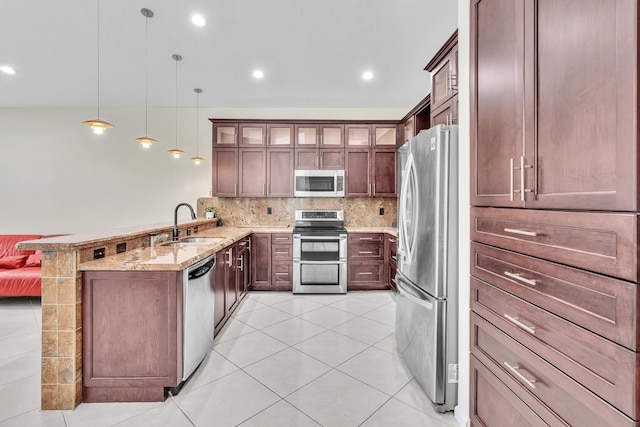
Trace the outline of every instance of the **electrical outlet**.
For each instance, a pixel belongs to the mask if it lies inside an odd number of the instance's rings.
[[[384,208],[380,207],[382,208],[379,208],[379,215],[384,215]]]
[[[272,209],[271,207],[267,207],[267,214],[270,214],[268,215],[272,214]]]
[[[93,259],[97,259],[104,258],[105,256],[105,249],[104,247],[102,248],[94,249],[93,254]]]
[[[187,228],[186,231],[186,235],[189,236],[191,235],[191,228]]]
[[[116,253],[121,253],[126,251],[126,242],[121,242],[116,245]]]

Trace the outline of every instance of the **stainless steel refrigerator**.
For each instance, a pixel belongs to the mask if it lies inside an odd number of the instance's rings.
[[[452,410],[457,402],[457,354],[458,246],[458,203],[457,180],[458,127],[439,125],[423,131],[399,148],[398,176],[399,180],[397,271],[396,280],[398,292],[396,296],[396,336],[399,352],[419,384],[440,412]]]

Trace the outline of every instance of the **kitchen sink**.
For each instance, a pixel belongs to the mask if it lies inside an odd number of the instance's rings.
[[[215,237],[189,237],[191,238],[186,238],[179,241],[174,241],[163,243],[162,246],[177,247],[185,247],[201,245],[209,245],[218,243],[221,241],[225,240],[225,238]]]
[[[225,240],[225,238],[217,237],[188,237],[190,238],[185,238],[179,241],[179,243],[200,244],[214,244],[218,243],[223,240]]]

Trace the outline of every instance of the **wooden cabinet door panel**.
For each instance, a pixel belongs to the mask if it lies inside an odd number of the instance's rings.
[[[472,275],[565,319],[594,332],[635,351],[640,351],[640,344],[638,337],[640,330],[637,317],[638,297],[636,285],[628,282],[558,264],[473,242],[471,246],[472,263],[471,268]]]
[[[339,147],[340,148],[323,148],[318,151],[319,165],[320,169],[331,170],[341,170],[345,169],[345,156],[344,149]]]
[[[471,278],[471,309],[538,355],[593,392],[608,401],[634,419],[638,419],[638,412],[635,408],[635,397],[640,386],[636,380],[636,353],[602,337],[498,289],[477,279]]]
[[[252,263],[252,289],[269,285],[271,278],[271,249],[272,237],[270,233],[254,233],[251,237],[251,242],[252,255],[251,259]]]
[[[471,240],[542,258],[599,273],[637,282],[638,278],[637,257],[637,216],[633,214],[622,214],[587,212],[547,211],[527,209],[504,209],[472,207]]]
[[[238,151],[239,176],[238,191],[238,196],[243,197],[266,197],[266,149],[240,148]]]
[[[234,244],[226,249],[224,259],[226,270],[226,304],[228,313],[234,310],[239,300],[237,281],[238,280],[237,244]]]
[[[527,207],[563,209],[586,209],[620,211],[634,211],[637,207],[637,131],[633,124],[637,119],[636,98],[632,89],[637,86],[636,64],[637,48],[637,2],[632,0],[610,2],[599,0],[578,0],[566,1],[538,0],[529,14],[525,25],[534,35],[528,36],[527,70],[533,69],[536,77],[527,89],[528,121],[536,124],[527,126],[527,140],[533,140],[526,155],[528,164],[534,162],[535,177],[531,172],[527,177],[527,187],[533,191],[527,199]],[[577,40],[574,32],[577,27],[588,29]]]
[[[88,387],[102,387],[119,388],[138,387],[142,390],[147,387],[174,387],[180,382],[182,367],[182,272],[146,272],[85,272],[83,279],[83,386]],[[141,304],[141,301],[153,301],[153,303]],[[118,396],[111,396],[112,401],[118,400]]]
[[[272,266],[272,270],[273,274],[271,282],[273,290],[292,290],[292,271],[293,265],[291,261],[274,261]]]
[[[383,278],[383,263],[380,261],[349,261],[347,270],[348,278],[348,290],[367,289],[385,289]]]
[[[217,333],[222,327],[222,323],[228,313],[226,302],[226,254],[226,250],[222,250],[216,253],[216,261],[214,273],[215,277],[214,286],[214,317],[215,333]]]
[[[370,197],[371,193],[371,166],[369,149],[358,150],[356,149],[345,149],[346,165],[345,171],[346,177],[346,187],[345,196],[350,197]]]
[[[470,81],[472,98],[471,131],[472,146],[471,151],[471,204],[477,206],[523,206],[519,195],[513,197],[513,190],[519,187],[519,174],[513,172],[512,161],[517,165],[522,154],[524,141],[523,104],[524,97],[523,76],[524,37],[523,20],[523,0],[484,0],[471,3],[471,47]]]
[[[453,125],[458,124],[458,97],[453,97],[448,100],[436,109],[432,110],[432,114],[431,121],[433,124],[433,126],[440,125]]]
[[[257,148],[258,147],[266,147],[266,124],[256,123],[242,123],[238,125],[239,141],[238,143],[239,147]]]
[[[294,153],[292,149],[267,149],[267,197],[293,197],[293,157]]]
[[[294,142],[294,125],[290,124],[267,124],[267,146],[276,148],[279,147],[288,147],[293,148]]]
[[[556,419],[554,423],[547,423],[555,418],[548,410],[544,411],[546,422],[529,406],[517,396],[489,369],[480,362],[472,355],[470,359],[470,370],[471,374],[470,391],[471,398],[470,407],[471,427],[504,427],[508,426],[529,427],[535,427],[562,426],[561,422]]]
[[[293,259],[292,255],[292,245],[288,245],[272,244],[272,261],[276,261],[291,260]],[[273,243],[273,236],[272,241]]]
[[[471,347],[474,354],[484,356],[496,369],[501,369],[520,385],[514,392],[518,394],[531,394],[545,403],[560,418],[572,426],[596,427],[607,426],[635,426],[635,422],[548,363],[478,315],[471,312]]]
[[[272,245],[292,245],[293,243],[293,238],[291,233],[273,233],[271,239]]]
[[[213,195],[219,197],[235,197],[239,194],[237,193],[238,175],[238,149],[234,148],[217,148],[213,150],[212,174],[213,182]]]
[[[396,197],[397,193],[397,150],[383,150],[375,149],[371,152],[373,159],[373,175],[372,179],[373,183],[373,197]]]
[[[213,148],[224,147],[238,147],[238,124],[223,124],[213,123]]]
[[[319,150],[311,148],[312,149],[304,148],[296,148],[294,152],[295,162],[295,169],[304,170],[317,170],[319,167]]]

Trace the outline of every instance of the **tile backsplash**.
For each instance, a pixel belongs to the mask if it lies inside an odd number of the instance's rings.
[[[345,217],[345,226],[359,226],[388,227],[397,222],[397,198],[227,198],[205,197],[198,199],[197,210],[199,217],[204,217],[204,207],[213,206],[217,209],[217,216],[222,220],[224,225],[235,226],[294,226],[294,211],[298,209],[343,209]],[[384,215],[380,215],[380,208],[384,209]],[[271,214],[268,214],[268,208],[271,208]]]

